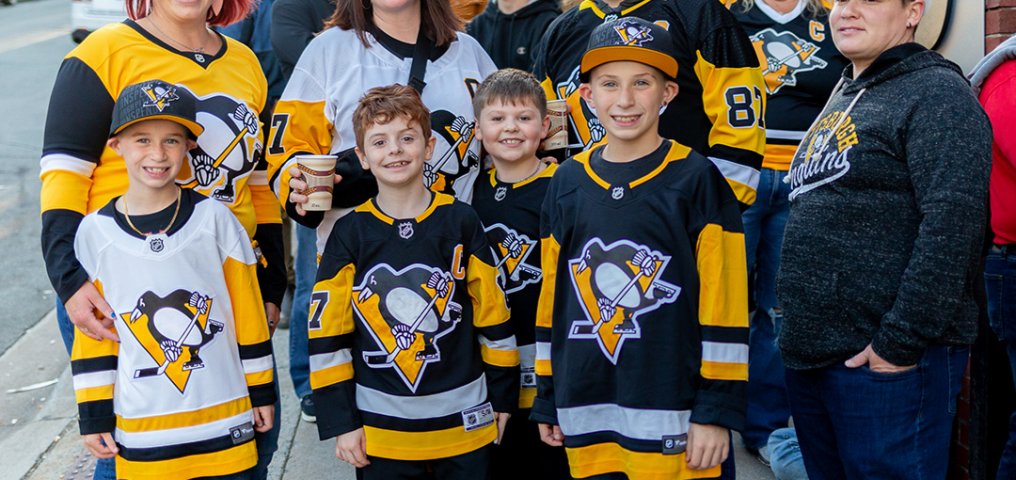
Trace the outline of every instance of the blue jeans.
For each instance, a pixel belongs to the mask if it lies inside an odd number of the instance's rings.
[[[992,328],[1006,348],[1012,367],[1014,376],[1016,376],[1016,247],[1006,246],[994,248],[986,259],[985,277],[988,306],[988,314]],[[1000,480],[1016,480],[1016,412],[1010,419],[1009,431],[1010,435],[1001,459],[996,478]]]
[[[793,427],[775,430],[768,440],[768,444],[772,470],[777,480],[808,480],[796,431]]]
[[[969,361],[969,349],[931,344],[917,367],[898,373],[877,373],[865,366],[851,369],[838,362],[830,366],[811,370],[787,370],[786,376],[797,433],[808,477],[812,480],[915,479],[945,479],[947,472],[952,425],[962,378]]]
[[[289,371],[297,397],[302,398],[311,393],[309,369],[308,336],[308,321],[310,298],[315,282],[317,266],[316,235],[316,230],[297,224],[297,253],[294,261],[295,279],[295,288],[290,319],[290,364]]]
[[[790,410],[786,389],[783,361],[776,342],[782,323],[782,315],[775,292],[775,280],[780,261],[780,252],[789,213],[789,200],[790,185],[781,181],[787,172],[763,168],[761,171],[756,200],[742,216],[745,234],[746,256],[749,273],[755,268],[754,289],[756,310],[750,325],[749,354],[749,381],[747,387],[748,408],[745,431],[741,432],[745,446],[754,451],[765,446],[771,433],[788,425]]]
[[[277,369],[275,367],[273,357],[273,377],[276,379],[275,384],[275,391],[277,398],[274,407],[273,428],[267,432],[262,433],[258,432],[255,433],[255,441],[257,446],[258,456],[258,461],[255,467],[248,471],[250,480],[263,480],[267,479],[268,471],[268,467],[272,460],[275,452],[278,450],[278,441],[280,433],[281,423],[281,397],[279,394],[279,385]]]

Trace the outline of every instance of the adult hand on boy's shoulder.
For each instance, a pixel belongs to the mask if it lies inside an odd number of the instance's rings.
[[[538,425],[540,433],[541,439],[543,442],[551,446],[563,446],[564,436],[559,426],[555,425],[540,423]]]
[[[114,323],[112,308],[107,303],[92,282],[85,282],[79,289],[65,304],[69,319],[77,327],[87,336],[96,340],[108,339],[119,343],[119,336],[114,332],[110,330]],[[95,317],[96,310],[104,315],[102,319]]]
[[[366,447],[365,432],[363,427],[362,427],[336,437],[336,456],[341,460],[345,461],[358,468],[364,467],[370,464],[366,454]]]
[[[110,432],[104,432],[102,433],[84,435],[84,441],[88,450],[95,458],[106,459],[114,457],[118,452],[118,448]]]
[[[686,455],[686,461],[690,469],[697,470],[709,469],[718,465],[726,459],[729,453],[730,439],[728,430],[720,426],[692,423],[689,428]]]
[[[256,431],[262,433],[270,431],[273,427],[274,413],[274,405],[264,405],[266,406],[253,407],[254,421]]]

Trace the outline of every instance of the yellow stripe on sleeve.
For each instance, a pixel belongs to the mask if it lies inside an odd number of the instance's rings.
[[[519,405],[519,409],[528,409],[532,408],[537,392],[537,388],[524,388],[520,390]]]
[[[481,356],[484,363],[499,367],[514,367],[520,365],[520,358],[517,350],[508,351],[492,349],[487,346],[481,344]]]
[[[249,387],[254,386],[268,384],[273,381],[273,371],[271,369],[263,371],[245,374],[246,383]]]
[[[114,388],[114,384],[76,390],[75,395],[77,403],[82,403],[103,400],[110,400],[113,398]]]
[[[352,379],[354,374],[352,363],[345,363],[338,365],[324,369],[310,372],[310,383],[312,389],[318,389]]]
[[[467,288],[473,304],[473,324],[478,328],[488,327],[503,324],[509,320],[509,314],[506,303],[505,295],[497,283],[498,270],[484,262],[474,255],[470,255],[466,271]],[[515,355],[515,365],[518,365],[518,355],[516,350]]]
[[[744,381],[748,381],[748,365],[745,363],[736,363],[714,362],[703,360],[700,371],[703,378],[717,380]]]
[[[541,262],[543,274],[543,278],[536,316],[536,326],[548,329],[552,327],[554,301],[556,281],[556,277],[560,247],[556,239],[552,235],[541,240]]]
[[[537,375],[542,376],[552,376],[551,360],[546,360],[536,359],[535,362],[535,370]]]
[[[748,327],[747,282],[747,273],[744,234],[724,231],[718,224],[707,224],[699,235],[696,249],[697,267],[700,279],[699,324],[704,325],[726,327]]]
[[[228,291],[233,312],[233,319],[236,329],[237,342],[241,345],[252,345],[265,342],[270,339],[264,307],[256,275],[256,268],[254,264],[248,265],[230,256],[226,258],[222,268]]]
[[[41,212],[59,209],[74,211],[85,215],[89,197],[89,193],[92,183],[92,179],[76,173],[64,170],[51,170],[41,173],[42,187],[40,194]]]

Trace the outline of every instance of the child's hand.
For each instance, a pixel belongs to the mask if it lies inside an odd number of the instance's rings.
[[[719,426],[691,423],[689,428],[686,455],[686,461],[689,468],[695,470],[702,470],[714,467],[726,460],[729,452],[729,433],[727,429]]]
[[[541,439],[543,442],[551,446],[563,446],[564,435],[558,425],[553,425],[541,423],[538,425],[540,433]]]
[[[504,433],[506,423],[512,414],[508,413],[499,413],[495,412],[496,423],[497,429],[497,436],[495,444],[500,444]]]
[[[289,182],[290,190],[289,200],[295,204],[296,210],[299,215],[305,215],[307,212],[303,209],[303,205],[309,201],[308,197],[299,193],[307,188],[306,182],[302,180],[302,173],[297,166],[292,166],[289,171],[291,178]],[[338,184],[342,179],[341,175],[335,174],[334,183]]]
[[[104,432],[96,434],[88,434],[84,435],[84,441],[88,450],[95,458],[106,459],[114,457],[118,452],[118,448],[110,432]]]
[[[272,429],[274,416],[274,405],[265,405],[267,406],[253,407],[255,430],[261,433],[267,432]]]
[[[362,428],[340,435],[336,439],[336,456],[341,460],[345,461],[358,468],[362,468],[370,464],[366,454],[366,445],[364,428]]]

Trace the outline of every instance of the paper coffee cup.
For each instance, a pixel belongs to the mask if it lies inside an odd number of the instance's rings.
[[[567,117],[566,105],[568,100],[554,100],[547,102],[547,112],[550,118],[550,125],[547,137],[544,143],[544,150],[553,150],[565,148],[568,144]]]
[[[296,159],[298,168],[302,173],[302,177],[308,187],[299,193],[308,197],[308,202],[303,205],[304,210],[311,211],[326,211],[331,209],[334,179],[337,156],[333,155],[297,155]]]

